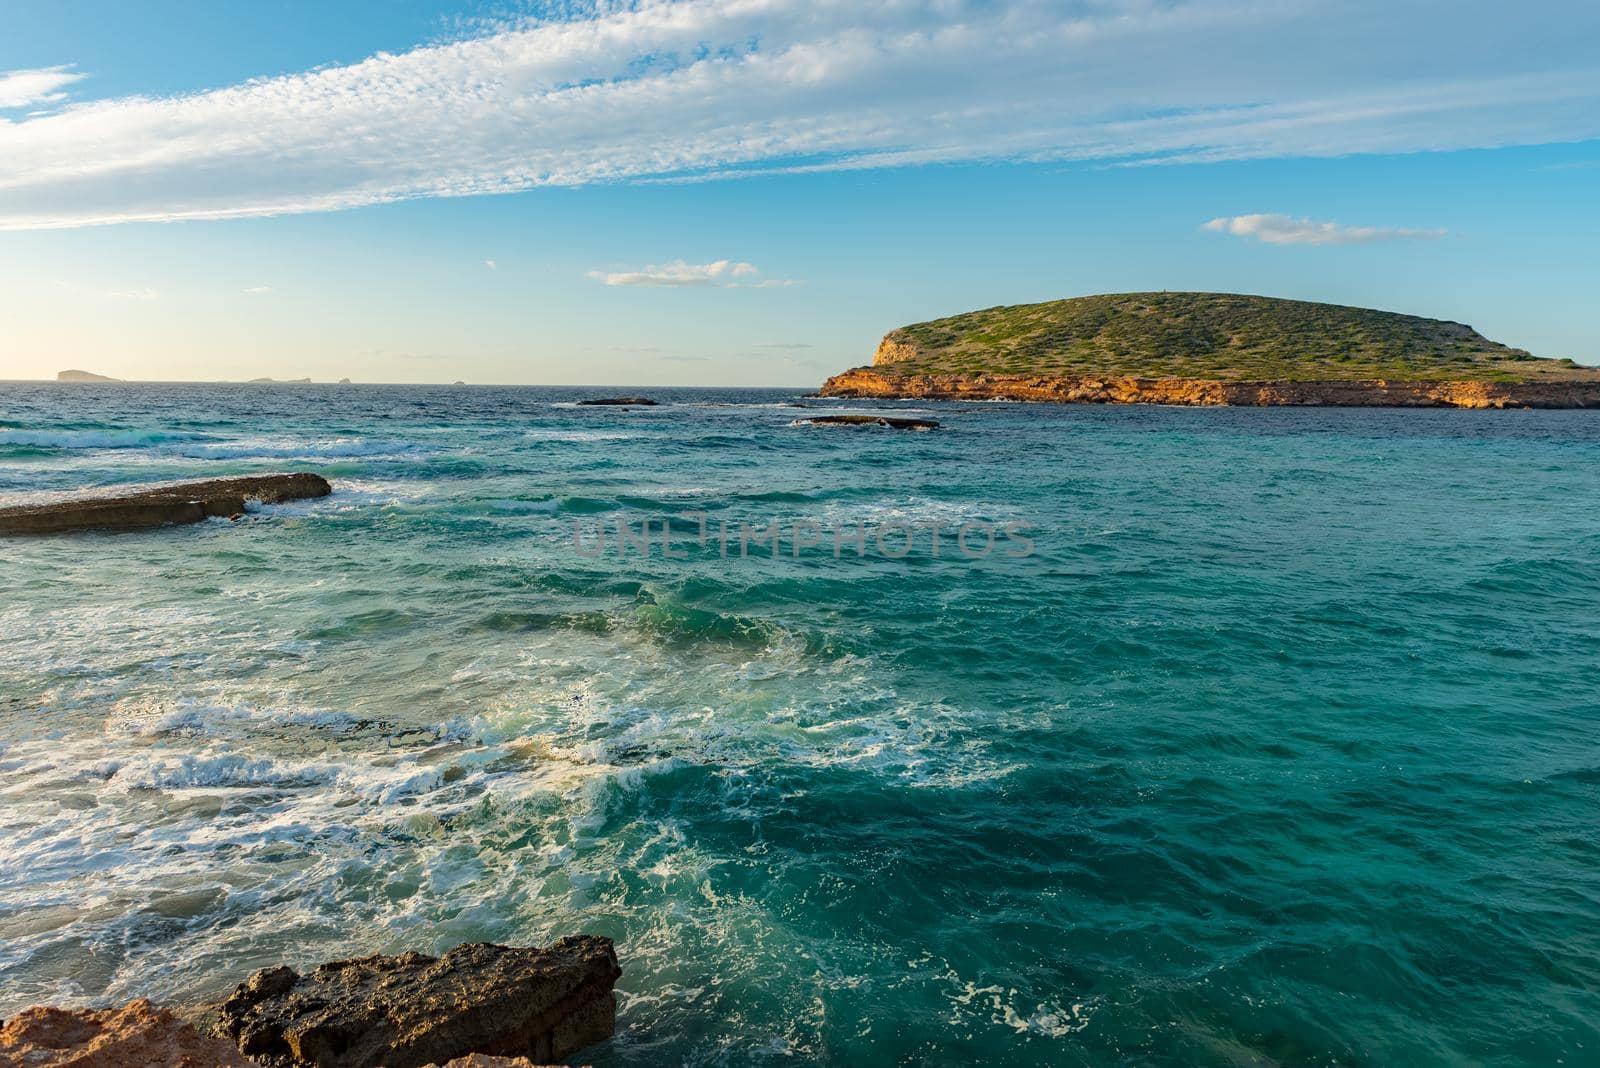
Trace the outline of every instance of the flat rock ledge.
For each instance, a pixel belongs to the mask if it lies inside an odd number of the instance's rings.
[[[796,421],[796,425],[837,426],[866,426],[883,427],[900,430],[925,431],[936,429],[940,426],[938,420],[863,414],[832,414],[801,419]]]
[[[94,529],[115,530],[145,529],[169,524],[194,523],[213,516],[228,517],[243,514],[247,499],[270,503],[328,496],[333,489],[327,480],[313,473],[298,472],[168,484],[104,497],[85,497],[0,508],[0,534],[52,534]]]
[[[572,1053],[612,1036],[615,1022],[614,983],[621,973],[611,939],[594,936],[568,937],[544,948],[472,944],[459,946],[438,959],[418,953],[365,957],[325,964],[303,976],[284,966],[257,971],[221,1005],[214,1031],[234,1042],[241,1053],[266,1068],[427,1068],[474,1054],[527,1059],[536,1064],[563,1061]]]
[[[621,397],[599,398],[579,400],[576,404],[584,406],[655,406],[659,403],[653,399],[639,396],[619,396]]]
[[[36,1068],[246,1068],[252,1065],[227,1040],[201,1035],[194,1027],[146,1000],[139,999],[119,1008],[71,1010],[47,1007],[25,1009],[0,1026],[0,1066]]]

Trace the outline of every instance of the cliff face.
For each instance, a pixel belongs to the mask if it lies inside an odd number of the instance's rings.
[[[918,345],[903,330],[895,330],[886,335],[881,341],[874,355],[873,366],[881,366],[910,361],[925,355],[925,351]]]
[[[1192,378],[1107,377],[1088,375],[912,374],[896,372],[891,368],[856,368],[830,378],[821,389],[822,396],[844,397],[1038,401],[1064,403],[1140,403],[1197,406],[1338,406],[1493,408],[1600,408],[1600,379],[1535,382],[1353,380],[1349,381],[1232,381]]]

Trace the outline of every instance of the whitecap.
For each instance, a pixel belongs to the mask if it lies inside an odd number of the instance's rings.
[[[0,446],[93,450],[98,449],[127,449],[150,448],[174,442],[202,440],[199,435],[173,431],[124,430],[31,430],[12,428],[0,428]]]

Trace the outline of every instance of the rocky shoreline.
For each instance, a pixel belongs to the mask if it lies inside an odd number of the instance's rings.
[[[821,396],[845,398],[1031,401],[1035,402],[1204,406],[1310,406],[1499,409],[1524,408],[1557,409],[1600,408],[1600,377],[1539,382],[1354,380],[1350,381],[1236,381],[1212,379],[1032,375],[904,373],[862,366],[829,378],[820,391]]]
[[[614,983],[621,973],[611,939],[597,936],[568,937],[544,948],[473,944],[458,946],[438,959],[418,953],[337,960],[301,974],[282,966],[257,971],[220,1004],[198,1007],[188,1019],[143,999],[109,1009],[28,1008],[0,1024],[0,1068],[124,1068],[426,1068],[529,1068],[560,1061],[611,1036],[615,1020]]]

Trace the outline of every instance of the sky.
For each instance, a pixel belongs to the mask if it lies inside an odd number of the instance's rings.
[[[1074,0],[501,2],[393,0],[216,4],[9,0],[0,16],[0,378],[50,378],[65,367],[136,379],[350,378],[358,382],[808,386],[869,359],[881,334],[905,323],[986,307],[1097,293],[1168,289],[1242,292],[1380,308],[1470,323],[1493,340],[1600,366],[1600,6],[1588,0]]]

